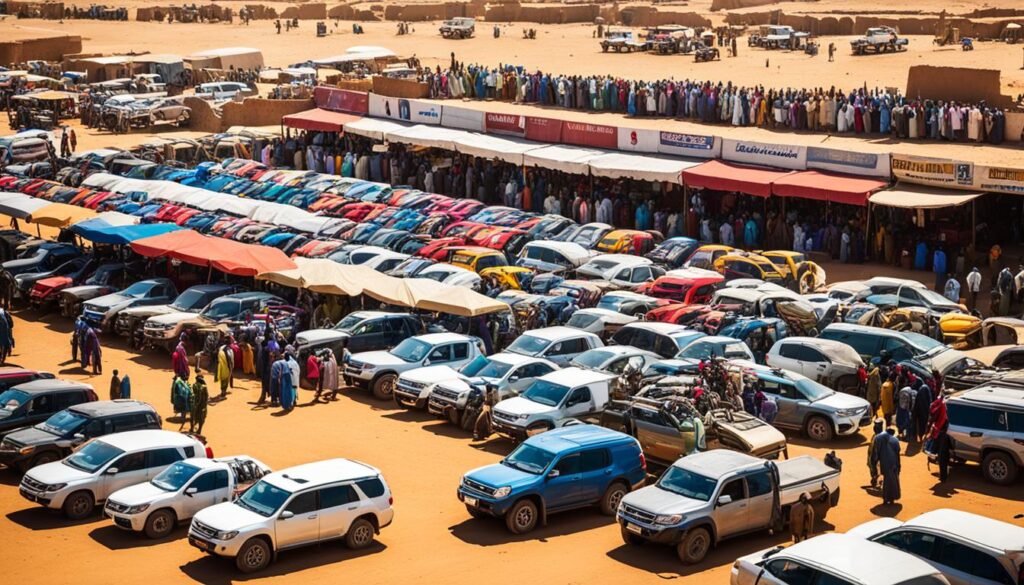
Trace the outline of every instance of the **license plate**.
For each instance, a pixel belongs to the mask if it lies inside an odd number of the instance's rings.
[[[627,523],[626,528],[628,531],[637,534],[642,534],[642,530],[640,526],[633,524]]]
[[[194,537],[189,537],[189,542],[194,546],[203,550],[212,550],[214,545],[201,540]]]
[[[469,496],[465,497],[465,503],[470,506],[476,507],[478,504],[478,498],[468,497]]]

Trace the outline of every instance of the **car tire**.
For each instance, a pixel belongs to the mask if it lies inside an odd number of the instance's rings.
[[[539,517],[539,511],[535,503],[528,499],[522,499],[515,503],[508,511],[505,518],[507,527],[509,531],[515,534],[524,534],[530,532],[536,527]]]
[[[384,400],[392,399],[394,394],[393,389],[398,377],[392,373],[387,373],[379,376],[372,381],[372,393],[377,399]]]
[[[173,531],[177,524],[177,518],[175,512],[169,508],[165,508],[154,511],[147,517],[144,528],[145,535],[151,539],[158,539],[166,537]]]
[[[822,416],[812,416],[806,421],[804,430],[807,437],[817,442],[827,443],[834,438],[834,430],[830,421]]]
[[[91,515],[95,508],[95,501],[92,493],[87,490],[81,490],[71,494],[66,498],[62,507],[62,511],[67,518],[73,520],[81,520]]]
[[[1015,482],[1018,474],[1018,466],[1011,456],[1001,451],[994,451],[987,454],[984,458],[982,464],[982,470],[984,478],[989,482],[999,485],[1009,485]]]
[[[272,560],[272,552],[268,543],[263,539],[258,537],[249,539],[241,546],[235,559],[235,564],[239,571],[247,574],[257,572],[266,568]]]
[[[353,522],[345,536],[345,544],[349,549],[356,550],[364,549],[372,544],[374,539],[375,531],[373,524],[365,518],[359,518]]]
[[[617,481],[609,485],[602,497],[600,504],[601,513],[607,516],[614,516],[623,497],[629,492],[629,488],[622,481]]]
[[[625,527],[620,528],[620,532],[623,542],[628,545],[636,546],[640,546],[644,544],[645,540],[641,537],[628,531]]]
[[[711,536],[708,530],[702,526],[689,530],[681,542],[677,546],[677,554],[679,558],[684,564],[691,565],[700,563],[706,556],[711,547]]]

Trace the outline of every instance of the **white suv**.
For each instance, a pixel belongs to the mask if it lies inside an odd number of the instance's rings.
[[[148,481],[176,462],[187,458],[212,456],[207,448],[194,437],[176,432],[161,430],[140,430],[111,434],[93,440],[63,460],[37,466],[26,473],[20,484],[20,495],[31,501],[53,509],[60,509],[69,518],[75,520],[85,518],[93,512],[96,503],[103,501],[112,493],[123,488]]]
[[[1001,485],[1010,485],[1015,482],[1024,463],[1024,390],[1000,386],[996,383],[954,394],[947,402],[949,422],[948,435],[952,442],[952,453],[955,459],[981,463],[983,475],[987,481]]]
[[[341,458],[300,465],[267,475],[234,502],[218,504],[200,511],[194,517],[189,530],[189,543],[204,552],[234,558],[239,570],[246,573],[258,571],[268,566],[279,551],[341,538],[350,549],[361,549],[370,545],[379,531],[390,524],[393,518],[391,493],[379,470],[363,463]]]
[[[408,338],[389,351],[373,351],[357,353],[353,355],[343,373],[346,383],[365,385],[371,389],[375,397],[382,399],[392,399],[399,375],[410,370],[433,365],[444,365],[457,369],[470,362],[481,354],[477,338],[453,333],[433,333]]]
[[[561,367],[567,366],[574,358],[588,350],[605,346],[598,335],[566,326],[553,326],[528,331],[519,336],[505,351],[532,357],[543,358]]]

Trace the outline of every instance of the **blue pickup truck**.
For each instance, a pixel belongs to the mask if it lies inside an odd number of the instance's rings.
[[[458,489],[458,497],[466,506],[471,516],[503,518],[508,529],[515,534],[527,533],[546,520],[550,513],[588,506],[598,505],[604,515],[614,515],[622,498],[630,491],[643,485],[646,478],[646,462],[636,439],[622,433],[593,425],[571,425],[530,437],[499,463],[472,470],[464,476]]]

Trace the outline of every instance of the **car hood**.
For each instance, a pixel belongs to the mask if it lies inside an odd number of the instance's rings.
[[[231,502],[225,502],[200,510],[193,519],[216,530],[225,531],[239,530],[251,525],[265,522],[267,518]]]
[[[53,484],[71,482],[93,478],[94,476],[83,471],[74,468],[59,461],[57,461],[34,467],[25,475],[43,484]]]
[[[195,318],[197,314],[185,312],[171,312],[153,316],[148,320],[156,324],[163,325],[175,324],[186,319]]]
[[[457,371],[446,365],[438,365],[418,368],[402,374],[401,378],[414,382],[431,384],[458,378],[459,375]]]
[[[120,314],[135,317],[139,317],[160,315],[178,312],[177,310],[170,307],[170,305],[151,305],[149,306],[132,307],[125,310]]]
[[[102,296],[92,299],[89,303],[90,305],[99,307],[110,308],[134,300],[133,297],[117,293]]]
[[[91,298],[103,294],[103,291],[107,290],[107,287],[98,285],[79,285],[81,286],[69,287],[63,291],[64,294],[73,295],[80,298]]]
[[[25,446],[49,443],[59,440],[60,437],[47,431],[33,427],[29,427],[8,434],[4,437]]]
[[[607,271],[602,270],[598,268],[591,266],[584,265],[577,268],[577,273],[579,274],[588,276],[596,278],[603,278]]]
[[[903,522],[893,518],[880,518],[859,525],[847,531],[847,534],[867,539],[869,539],[889,530],[902,526]]]
[[[868,407],[869,403],[865,400],[859,397],[839,392],[836,392],[816,402],[812,403],[817,406],[823,406],[838,410],[862,407]]]
[[[522,414],[531,415],[542,414],[556,411],[557,407],[546,406],[523,397],[514,397],[500,402],[495,406],[495,410],[517,416]]]
[[[151,502],[162,497],[171,495],[177,492],[169,492],[161,489],[150,482],[146,482],[124,488],[113,493],[109,498],[112,501],[129,506],[132,506]]]
[[[636,507],[644,511],[659,515],[687,514],[709,506],[709,502],[688,498],[662,489],[656,485],[652,485],[627,494],[622,500],[624,504]]]
[[[371,351],[353,355],[351,360],[370,364],[375,366],[404,365],[409,363],[386,351]]]
[[[950,369],[967,356],[963,353],[953,349],[945,349],[935,354],[926,356],[922,358],[918,358],[918,361],[927,361],[931,368],[943,374],[950,370]]]
[[[537,481],[541,476],[528,473],[499,463],[486,466],[475,469],[468,472],[465,477],[493,488],[497,488],[508,486],[515,488],[527,486]]]
[[[298,346],[317,345],[338,341],[352,336],[347,332],[331,329],[310,329],[296,334],[296,343]]]

